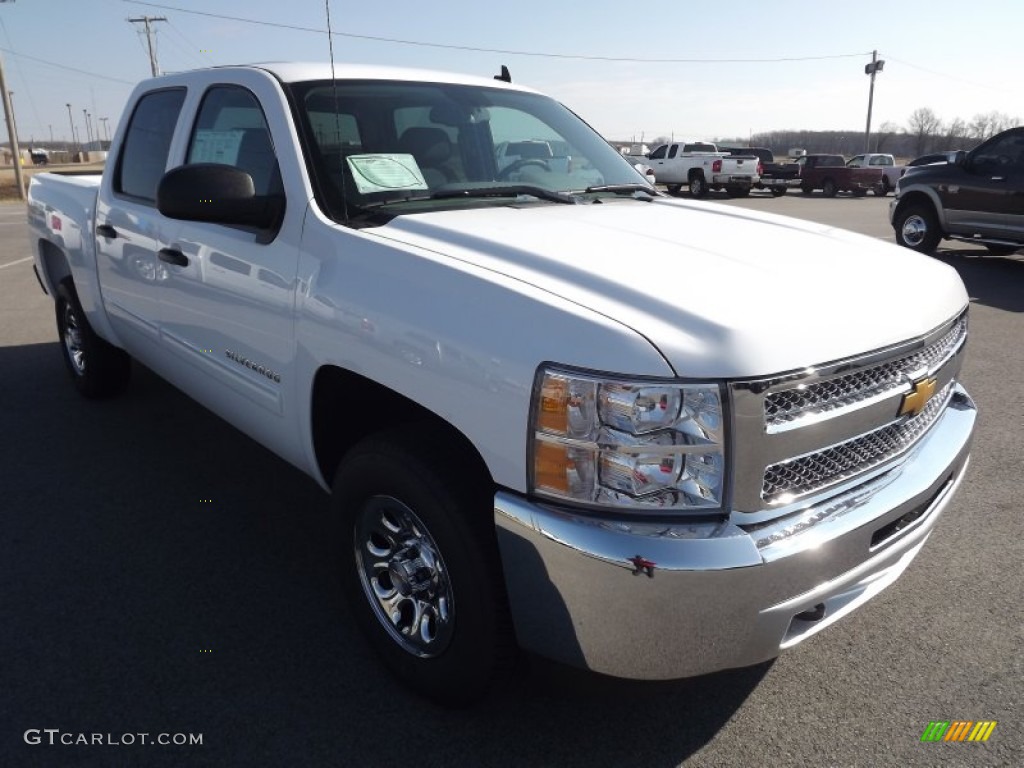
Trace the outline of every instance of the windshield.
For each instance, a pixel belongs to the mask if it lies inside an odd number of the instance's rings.
[[[291,84],[290,91],[318,202],[326,214],[341,223],[363,226],[381,223],[398,214],[481,206],[575,202],[573,195],[609,195],[613,189],[648,185],[642,176],[598,134],[564,106],[545,96],[497,88],[437,83],[377,81],[320,81]]]

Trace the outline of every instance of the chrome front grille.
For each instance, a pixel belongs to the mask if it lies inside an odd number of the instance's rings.
[[[805,386],[798,386],[769,394],[764,400],[764,419],[769,432],[796,426],[803,419],[849,408],[867,401],[884,397],[905,385],[908,380],[939,368],[953,355],[967,336],[967,318],[965,314],[960,316],[943,336],[926,347],[909,354],[854,372]]]
[[[897,462],[941,417],[955,390],[966,347],[968,319],[966,310],[922,336],[867,353],[777,375],[730,383],[731,416],[734,432],[734,468],[731,506],[755,523],[789,513],[809,499],[819,499],[834,489],[837,494],[853,486],[860,477]],[[914,416],[899,415],[932,386],[935,393]]]
[[[845,480],[876,467],[897,456],[908,448],[933,424],[947,404],[953,389],[951,382],[932,398],[918,415],[899,423],[889,425],[820,451],[769,466],[765,470],[761,494],[767,503],[782,503]]]

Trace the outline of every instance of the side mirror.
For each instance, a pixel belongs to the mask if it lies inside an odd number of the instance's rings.
[[[957,150],[953,155],[951,162],[956,165],[965,166],[967,157],[967,152],[963,150]]]
[[[283,197],[278,195],[256,196],[252,176],[228,164],[199,163],[175,168],[164,174],[157,188],[157,207],[161,214],[173,219],[250,226],[262,229],[276,228],[283,211]]]

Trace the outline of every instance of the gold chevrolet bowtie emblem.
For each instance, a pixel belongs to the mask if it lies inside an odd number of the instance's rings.
[[[937,383],[935,378],[928,378],[914,382],[912,390],[903,397],[898,413],[900,415],[908,414],[912,416],[918,415],[924,408],[927,403],[934,394],[936,389]]]

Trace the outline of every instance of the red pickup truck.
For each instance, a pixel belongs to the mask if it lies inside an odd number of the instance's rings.
[[[839,191],[849,191],[855,196],[863,196],[870,190],[882,195],[884,172],[882,168],[872,167],[847,167],[845,158],[841,155],[825,154],[811,154],[799,157],[796,162],[797,170],[795,175],[780,175],[761,179],[762,184],[776,195],[784,193],[780,190],[798,188],[805,194],[809,194],[816,189],[821,189],[825,197],[834,197]]]

